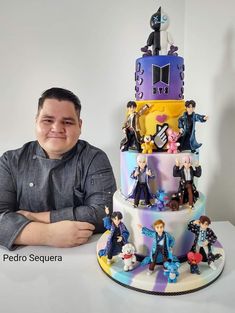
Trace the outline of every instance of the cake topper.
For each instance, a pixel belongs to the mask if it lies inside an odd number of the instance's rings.
[[[171,283],[176,283],[177,281],[177,277],[179,276],[179,272],[178,270],[181,265],[179,262],[175,262],[171,261],[172,262],[164,262],[164,275],[168,277],[168,282]]]
[[[190,100],[185,102],[185,104],[186,112],[179,118],[178,123],[178,127],[182,136],[179,139],[180,146],[179,149],[181,151],[187,150],[191,150],[191,152],[198,152],[196,151],[202,144],[197,143],[195,135],[195,127],[196,122],[205,122],[208,120],[208,116],[204,115],[197,114],[193,111],[195,111],[196,103],[194,100]]]
[[[142,48],[141,49],[142,52],[145,52],[144,56],[157,55],[161,54],[163,55],[167,55],[168,44],[169,45],[173,45],[173,40],[170,34],[167,30],[169,26],[169,18],[167,14],[159,7],[158,11],[154,14],[152,16],[150,20],[150,25],[153,30],[150,34],[148,38],[146,46]],[[174,54],[176,50],[172,47],[171,46],[170,54]],[[148,47],[152,46],[152,52],[148,48]]]
[[[142,261],[141,265],[150,264],[149,267],[147,274],[150,275],[152,274],[156,265],[156,264],[168,261],[173,261],[175,257],[173,256],[172,251],[172,247],[174,246],[175,240],[172,235],[167,232],[164,230],[165,226],[165,224],[163,220],[159,219],[160,220],[156,220],[153,224],[153,228],[154,230],[149,229],[139,224],[137,225],[138,227],[141,231],[144,236],[151,237],[153,240],[152,249],[149,256],[145,257],[146,258]]]
[[[146,206],[151,207],[151,203],[150,200],[152,197],[149,185],[149,179],[154,177],[151,170],[148,168],[147,163],[147,157],[141,154],[138,154],[137,159],[137,164],[138,166],[132,171],[131,176],[135,181],[135,183],[132,191],[129,197],[134,197],[134,207],[138,207],[140,198],[144,197]]]
[[[218,253],[213,255],[212,251],[212,247],[215,242],[216,242],[217,238],[213,231],[209,226],[211,223],[211,221],[209,217],[203,215],[198,219],[200,220],[192,220],[188,225],[188,230],[195,234],[195,239],[191,250],[195,253],[195,252],[199,252],[202,256],[202,260],[203,262],[207,262],[210,267],[214,270],[216,270],[216,266],[215,266],[214,262],[222,256]]]
[[[136,102],[130,100],[127,104],[127,108],[128,112],[127,117],[122,128],[123,131],[125,135],[125,138],[121,140],[120,148],[122,152],[126,151],[130,148],[137,150],[139,152],[141,152],[140,133],[139,117],[150,107],[147,103],[137,112],[137,106]]]
[[[128,241],[129,236],[129,232],[126,227],[122,221],[122,216],[121,212],[118,211],[114,212],[110,215],[110,211],[108,207],[105,207],[105,210],[106,216],[103,220],[104,226],[107,230],[110,230],[110,234],[107,241],[106,246],[105,248],[100,250],[98,253],[100,257],[103,256],[107,256],[107,264],[110,265],[112,261],[112,257],[119,254],[122,250],[122,248]]]
[[[188,203],[188,204],[191,209],[199,196],[199,194],[194,183],[194,177],[200,177],[202,172],[201,167],[198,163],[198,162],[194,164],[195,168],[194,168],[190,157],[188,156],[187,156],[183,158],[183,163],[181,167],[178,159],[176,159],[176,164],[173,169],[173,176],[176,177],[180,177],[180,181],[178,190],[179,200],[179,205],[182,205]]]
[[[196,252],[195,253],[191,251],[187,255],[188,262],[190,265],[190,271],[193,275],[194,274],[200,275],[201,273],[199,269],[198,263],[199,264],[202,260],[202,255],[200,253]]]

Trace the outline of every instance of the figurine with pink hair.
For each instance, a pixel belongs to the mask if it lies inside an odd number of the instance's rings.
[[[178,149],[178,148],[180,145],[181,144],[176,141],[179,139],[180,135],[178,132],[173,131],[173,129],[169,128],[168,128],[166,132],[167,132],[168,137],[168,141],[167,146],[166,146],[168,150],[167,149],[167,153],[173,153],[175,154],[179,152]]]
[[[194,183],[194,177],[200,177],[202,171],[201,166],[197,163],[193,165],[190,157],[188,156],[187,156],[183,158],[183,162],[181,165],[178,159],[176,159],[176,164],[173,169],[173,176],[176,177],[180,177],[179,190],[178,188],[179,201],[179,205],[188,204],[190,208],[193,208],[194,204],[198,198],[199,194]]]

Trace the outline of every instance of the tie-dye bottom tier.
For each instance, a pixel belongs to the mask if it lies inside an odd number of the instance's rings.
[[[132,271],[123,271],[124,264],[122,259],[118,256],[113,257],[111,265],[108,265],[106,256],[98,257],[98,251],[104,248],[106,244],[109,233],[108,231],[102,235],[97,244],[97,256],[99,264],[103,271],[112,279],[118,283],[128,288],[147,293],[163,295],[178,295],[193,292],[205,287],[211,284],[219,277],[223,270],[225,262],[225,255],[222,245],[217,241],[213,247],[213,253],[220,253],[221,257],[213,263],[217,269],[210,268],[207,263],[200,263],[199,267],[201,274],[190,274],[190,265],[186,262],[181,263],[179,270],[179,275],[177,278],[177,282],[169,284],[167,276],[164,274],[163,265],[156,265],[154,272],[150,275],[148,275],[148,265],[141,266],[137,261]]]

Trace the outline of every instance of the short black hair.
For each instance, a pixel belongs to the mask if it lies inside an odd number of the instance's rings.
[[[127,108],[133,107],[136,108],[137,106],[136,102],[134,101],[129,101],[127,104]]]
[[[196,106],[196,102],[193,100],[189,100],[185,102],[185,106],[186,108],[192,106],[194,109]]]
[[[113,212],[111,215],[111,219],[118,217],[118,220],[121,220],[123,217],[121,212],[117,211]]]
[[[64,100],[69,101],[73,103],[76,111],[78,115],[78,117],[80,117],[81,105],[81,103],[79,99],[74,93],[69,90],[57,87],[52,87],[52,88],[45,90],[42,94],[38,101],[38,114],[41,109],[42,109],[44,101],[47,99],[55,99],[60,101]]]

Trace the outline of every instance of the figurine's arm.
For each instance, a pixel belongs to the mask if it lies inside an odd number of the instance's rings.
[[[167,32],[167,39],[169,44],[172,45],[174,44],[174,41],[172,36],[171,33]]]
[[[143,114],[149,109],[151,105],[149,104],[145,104],[138,112],[138,114],[139,116]]]
[[[184,125],[185,127],[184,122],[184,118],[182,115],[178,120],[178,127],[181,134],[184,132]]]
[[[138,168],[134,168],[136,169],[131,173],[130,177],[133,179],[137,180],[139,173]]]
[[[156,232],[149,229],[145,227],[142,227],[142,234],[148,237],[153,237],[151,238],[155,237]]]
[[[173,168],[173,176],[176,177],[181,177],[180,167],[177,165],[176,164]]]
[[[199,165],[194,168],[196,169],[193,169],[193,175],[196,177],[200,177],[202,173],[202,170],[200,165]]]
[[[213,231],[212,229],[208,228],[207,231],[207,237],[208,243],[212,245],[216,242],[217,238],[217,237]]]
[[[192,220],[188,225],[188,230],[194,233],[198,233],[197,232],[199,228],[199,224],[198,226],[199,221],[197,220]]]
[[[202,123],[207,121],[208,120],[208,116],[205,115],[195,114],[195,121],[198,122],[202,122]]]
[[[129,235],[129,231],[127,229],[123,223],[123,226],[124,228],[122,232],[123,241],[126,243],[128,242]]]

